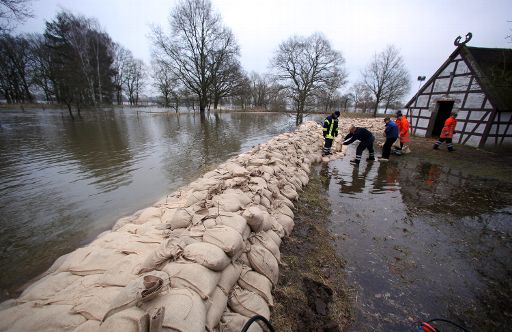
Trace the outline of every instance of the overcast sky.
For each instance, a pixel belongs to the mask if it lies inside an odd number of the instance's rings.
[[[360,72],[371,59],[373,54],[393,43],[399,48],[413,80],[413,93],[418,87],[416,77],[422,75],[431,76],[454,49],[453,41],[459,35],[464,37],[467,32],[473,32],[473,39],[469,42],[469,46],[511,48],[511,40],[504,38],[512,32],[512,0],[351,0],[251,0],[212,0],[213,6],[222,16],[225,24],[232,29],[241,47],[241,61],[247,72],[254,71],[261,73],[268,71],[268,63],[279,43],[293,35],[309,35],[315,32],[322,32],[331,43],[333,48],[342,52],[351,83],[360,79]],[[53,19],[57,12],[63,8],[78,14],[96,18],[105,31],[116,41],[132,51],[135,56],[149,63],[151,51],[151,44],[148,37],[152,23],[167,28],[169,14],[177,0],[34,0],[33,9],[35,16],[18,28],[18,32],[44,32],[44,21]]]

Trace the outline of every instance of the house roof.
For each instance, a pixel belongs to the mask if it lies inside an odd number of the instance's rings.
[[[409,107],[414,101],[423,91],[456,56],[460,54],[472,70],[478,81],[482,89],[487,95],[493,105],[500,111],[512,111],[512,49],[487,48],[471,47],[460,45],[455,50],[436,72],[423,86],[418,92],[405,106],[405,108]]]
[[[485,48],[469,47],[466,46],[461,48],[461,56],[471,63],[476,75],[479,79],[483,90],[488,94],[488,97],[496,108],[502,111],[507,110],[512,110],[512,49]]]

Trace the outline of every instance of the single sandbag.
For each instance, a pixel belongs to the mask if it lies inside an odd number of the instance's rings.
[[[204,299],[207,299],[214,290],[220,279],[221,273],[213,271],[197,263],[178,262],[174,262],[166,265],[162,270],[169,274],[171,282],[172,288],[188,288],[193,290]]]
[[[203,241],[213,244],[221,248],[228,256],[237,258],[240,255],[244,245],[242,236],[237,231],[230,227],[220,225],[222,226],[217,226],[207,229],[206,230],[203,237]]]
[[[212,178],[205,178],[203,177],[193,182],[189,185],[193,192],[194,191],[206,191],[214,189],[217,189],[222,183],[222,181],[218,179]]]
[[[199,295],[191,289],[183,288],[172,288],[166,293],[161,295],[149,302],[143,304],[141,308],[148,312],[154,312],[165,306],[165,311],[162,322],[162,331],[168,331],[191,332],[204,332],[206,321],[206,308],[204,303]]]
[[[218,286],[227,296],[237,281],[240,275],[242,269],[242,265],[238,263],[230,263],[224,270],[221,275],[221,277],[218,283]]]
[[[223,271],[227,266],[230,262],[230,260],[226,254],[222,249],[215,245],[205,242],[199,242],[188,245],[184,250],[183,255],[186,259],[200,264],[214,271]]]
[[[267,212],[260,208],[256,206],[251,206],[244,211],[242,216],[246,219],[247,223],[250,227],[253,232],[257,232],[261,231],[262,225],[264,221],[265,215]]]
[[[123,287],[133,280],[138,277],[137,274],[141,268],[141,265],[143,261],[143,257],[137,254],[127,255],[127,256],[115,264],[100,277],[99,286],[116,286]]]
[[[292,210],[285,204],[281,201],[277,202],[275,202],[273,208],[275,212],[281,213],[286,215],[293,219],[294,218],[294,214]]]
[[[277,284],[279,273],[278,262],[271,252],[262,246],[260,245],[254,244],[250,246],[250,250],[247,254],[248,258],[250,262],[250,266],[255,270],[261,273],[267,277],[271,281],[273,285]]]
[[[228,226],[236,230],[242,235],[246,232],[247,224],[247,223],[246,219],[242,216],[238,214],[230,212],[220,212],[220,213],[215,220],[217,225],[221,225]]]
[[[75,251],[68,257],[59,270],[67,271],[81,276],[104,273],[106,271],[119,260],[123,259],[126,255],[115,250],[102,248],[91,245],[87,246],[89,247],[76,249],[76,251],[83,251],[81,253],[75,256]],[[88,252],[85,256],[81,256],[83,252]]]
[[[193,207],[187,207],[189,208],[166,209],[163,214],[161,218],[161,222],[167,224],[167,227],[172,230],[180,228],[184,228],[190,225],[192,221],[192,218],[195,212]]]
[[[218,286],[209,300],[209,306],[206,317],[206,327],[207,331],[214,331],[214,328],[218,325],[223,314],[226,308],[228,301],[228,297]]]
[[[50,298],[56,294],[63,289],[70,285],[75,281],[81,277],[68,272],[63,272],[55,274],[49,275],[39,280],[25,289],[21,295],[17,300],[19,303],[40,300],[45,300]]]
[[[240,314],[233,312],[226,311],[223,315],[219,324],[219,328],[220,332],[241,332],[246,323],[250,318]],[[248,332],[264,332],[258,323],[253,323],[249,326]]]
[[[141,268],[139,269],[138,273],[148,272],[156,269],[160,269],[167,261],[171,260],[175,260],[182,254],[183,250],[186,246],[186,244],[183,240],[175,238],[169,238],[161,243],[160,247],[156,250],[147,256],[142,264]]]
[[[145,332],[149,330],[149,316],[147,312],[136,307],[131,307],[114,314],[101,324],[99,331],[102,332],[111,332],[115,331],[124,332]]]
[[[103,320],[105,320],[109,317],[132,306],[138,306],[142,303],[150,300],[155,297],[160,293],[164,291],[169,287],[170,281],[169,274],[163,271],[152,271],[134,280],[124,287],[120,289],[116,297],[111,302],[108,310],[104,316]]]
[[[249,238],[249,242],[252,244],[257,244],[261,245],[265,248],[270,251],[277,260],[279,263],[280,261],[280,252],[279,248],[269,235],[265,232],[258,232],[260,233],[255,233]]]
[[[34,307],[33,303],[29,302],[24,304],[9,308],[0,312],[0,331],[39,331],[44,332],[65,331],[69,331],[73,330],[85,322],[86,318],[79,314],[74,314],[70,313],[71,305],[52,305],[40,307]]]
[[[267,303],[262,297],[255,293],[251,291],[243,289],[239,286],[235,286],[229,296],[228,302],[229,306],[233,311],[248,317],[252,317],[256,315],[260,315],[268,320],[270,317],[270,312],[269,307]]]
[[[228,171],[228,172],[232,174],[233,177],[237,177],[246,176],[250,173],[245,168],[237,164],[232,162],[228,162],[228,163],[222,165],[219,167]]]
[[[274,306],[273,299],[271,292],[272,288],[272,284],[268,278],[261,274],[252,270],[247,266],[243,266],[241,274],[238,283],[241,287],[245,289],[253,292],[261,296],[266,301],[269,306]]]
[[[76,328],[76,329],[73,330],[73,332],[96,332],[100,330],[100,322],[96,320],[87,320]]]
[[[276,231],[272,230],[268,230],[270,231],[265,232],[274,242],[277,246],[278,247],[280,247],[282,241],[281,238]]]
[[[80,314],[90,320],[102,321],[104,317],[110,310],[110,305],[118,295],[120,291],[121,287],[94,287],[87,289],[87,291],[76,298],[75,305],[71,308],[70,312]]]
[[[277,221],[283,228],[286,234],[286,237],[290,235],[294,227],[294,223],[293,219],[286,215],[281,213],[275,213],[273,216]]]
[[[208,190],[205,190],[201,191],[196,191],[188,193],[187,198],[184,204],[184,207],[189,207],[195,204],[198,204],[205,203],[208,197]]]

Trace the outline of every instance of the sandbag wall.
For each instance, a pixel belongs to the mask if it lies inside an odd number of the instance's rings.
[[[309,121],[294,132],[280,135],[248,152],[235,157],[154,205],[118,221],[111,231],[105,232],[87,246],[60,257],[42,277],[23,292],[20,298],[0,303],[0,331],[240,331],[248,318],[257,314],[269,318],[273,302],[271,290],[278,282],[281,239],[291,233],[294,226],[293,203],[307,182],[311,164],[321,161],[322,131],[318,124]],[[332,150],[338,151],[330,159],[338,158],[342,154],[339,136]],[[260,326],[253,324],[251,331],[261,331]]]
[[[258,314],[269,318],[272,301],[271,289],[277,282],[281,239],[293,230],[293,203],[302,187],[307,184],[310,164],[320,159],[321,129],[315,123],[307,123],[295,132],[277,136],[270,141],[232,159],[151,207],[118,221],[112,231],[103,233],[92,243],[58,259],[42,278],[25,290],[18,299],[4,302],[0,306],[0,331],[150,331],[166,330],[191,331],[217,330],[226,331],[239,331],[248,317]]]

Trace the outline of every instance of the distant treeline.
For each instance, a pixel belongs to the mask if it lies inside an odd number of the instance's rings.
[[[409,75],[397,48],[390,46],[380,53],[376,53],[373,59],[362,72],[363,79],[341,94],[342,89],[346,86],[348,74],[345,69],[342,53],[332,48],[329,41],[319,32],[308,37],[293,36],[281,43],[269,63],[269,72],[265,74],[247,73],[240,64],[240,48],[232,31],[223,24],[220,14],[214,12],[210,0],[182,0],[171,10],[168,29],[154,27],[150,37],[153,44],[151,65],[147,66],[142,60],[134,58],[133,53],[112,40],[96,20],[64,11],[59,12],[53,20],[47,21],[44,34],[13,35],[5,32],[0,35],[0,97],[11,103],[29,103],[38,100],[67,105],[71,118],[73,106],[79,112],[83,105],[96,107],[127,102],[133,106],[149,98],[143,95],[150,83],[158,93],[157,101],[161,106],[174,108],[176,112],[183,106],[197,108],[202,112],[211,108],[216,109],[222,104],[243,109],[249,107],[272,110],[296,110],[298,122],[302,121],[303,114],[314,111],[330,112],[336,109],[343,111],[352,109],[377,113],[378,108],[399,108],[410,87]]]

